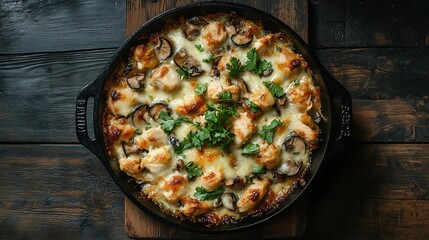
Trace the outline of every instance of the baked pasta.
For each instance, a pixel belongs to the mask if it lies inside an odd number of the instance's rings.
[[[285,199],[298,183],[305,184],[303,177],[310,164],[311,152],[317,147],[320,130],[318,124],[323,117],[321,110],[320,91],[313,81],[312,72],[305,60],[293,47],[292,42],[286,34],[266,32],[262,25],[233,14],[220,14],[178,19],[169,23],[160,31],[143,37],[130,51],[128,57],[104,87],[108,97],[103,117],[103,132],[108,153],[118,161],[120,169],[141,184],[141,197],[153,201],[164,211],[181,219],[203,223],[208,226],[233,223],[246,217],[263,214],[274,209]]]

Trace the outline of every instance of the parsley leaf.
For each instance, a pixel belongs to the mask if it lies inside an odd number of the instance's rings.
[[[210,64],[213,60],[217,58],[217,56],[213,54],[212,53],[209,57],[209,58],[201,60],[205,63],[206,63]]]
[[[260,148],[258,144],[248,143],[250,144],[247,144],[244,148],[242,153],[245,154],[259,154],[260,152]]]
[[[181,68],[177,68],[176,71],[180,76],[181,79],[189,79],[190,74],[194,73],[192,69],[187,67],[188,66],[184,66]]]
[[[180,125],[180,120],[175,120],[168,115],[169,114],[164,111],[162,111],[159,115],[159,120],[161,127],[161,128],[163,131],[168,133],[168,132],[172,131],[172,130],[176,125]]]
[[[186,122],[190,123],[192,122],[189,118],[180,116],[176,119],[174,119],[168,115],[169,114],[164,111],[162,111],[159,116],[159,122],[163,131],[167,133],[171,132],[174,128],[174,127],[182,125],[181,124],[181,122]]]
[[[204,49],[202,45],[198,44],[195,45],[195,46],[200,52],[204,52]]]
[[[245,176],[246,181],[251,182],[249,183],[253,183],[253,177],[246,175]]]
[[[187,177],[190,179],[192,178],[201,176],[203,173],[201,169],[201,168],[198,167],[196,163],[191,161],[186,164],[185,167],[187,173]]]
[[[278,120],[274,119],[275,120],[272,120],[270,124],[262,126],[262,133],[260,134],[261,138],[270,144],[272,144],[273,140],[274,132],[277,127],[282,125],[282,122]]]
[[[248,105],[250,107],[250,111],[253,113],[260,111],[261,111],[260,107],[252,101],[248,99],[245,101],[246,105]]]
[[[134,134],[139,135],[143,134],[141,133],[143,132],[139,129],[135,129]]]
[[[263,84],[268,88],[272,95],[276,97],[280,97],[284,95],[284,91],[281,87],[274,83],[269,81],[264,81]]]
[[[198,95],[202,95],[207,89],[207,83],[198,83],[195,89],[195,91],[197,94]]]
[[[266,71],[272,71],[272,64],[269,62],[265,60],[260,60],[258,55],[256,51],[256,48],[252,48],[250,51],[246,52],[247,61],[246,62],[246,70],[247,70],[255,74],[260,75],[264,73]]]
[[[233,57],[230,59],[230,63],[232,64],[227,63],[226,66],[226,67],[229,71],[229,76],[235,78],[239,77],[243,72],[244,72],[245,68],[241,63],[240,60],[235,57]]]
[[[224,91],[218,94],[219,100],[230,100],[232,99],[232,95],[231,93],[227,91]]]
[[[262,166],[256,166],[252,167],[252,173],[257,174],[262,174],[266,173],[266,166],[264,165]]]
[[[293,81],[294,85],[294,86],[298,86],[300,83],[301,82],[297,79]]]
[[[185,139],[180,142],[179,147],[175,148],[174,151],[177,154],[183,156],[181,157],[185,157],[183,153],[184,150],[188,149],[193,147],[193,145],[190,140],[190,136],[188,133],[188,135]]]
[[[146,123],[145,128],[147,130],[151,128],[151,127],[150,123]]]
[[[217,188],[217,189],[213,191],[209,191],[203,187],[202,186],[197,186],[193,195],[196,198],[201,201],[206,200],[212,200],[220,198],[224,191],[224,188],[221,186]]]

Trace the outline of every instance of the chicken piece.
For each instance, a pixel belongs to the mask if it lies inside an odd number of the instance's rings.
[[[163,130],[159,127],[154,127],[145,131],[139,136],[135,138],[135,144],[141,149],[149,150],[153,148],[162,147],[160,146],[168,145],[168,137]]]
[[[274,145],[271,145],[264,141],[260,146],[260,153],[257,155],[255,157],[256,162],[261,165],[265,165],[268,169],[272,169],[278,166],[280,162],[279,153],[280,153],[279,148]]]
[[[269,183],[268,181],[255,180],[253,184],[249,185],[246,189],[244,189],[237,203],[237,208],[239,212],[243,213],[251,211],[253,209],[259,204],[266,194],[268,189]]]
[[[186,178],[182,175],[178,174],[174,174],[165,180],[165,181],[161,188],[165,191],[163,191],[164,196],[167,200],[168,201],[172,203],[176,203],[184,194],[186,191],[186,182],[187,182]]]
[[[148,152],[146,156],[141,159],[141,167],[143,167],[147,169],[153,174],[158,174],[169,167],[171,164],[172,157],[171,152],[171,146],[164,146],[162,147],[153,149]]]
[[[184,198],[186,199],[182,200],[183,206],[181,210],[183,214],[184,214],[187,216],[198,216],[205,213],[209,211],[213,207],[206,201],[200,201],[196,199],[192,198]]]
[[[202,43],[205,49],[209,50],[209,51],[214,49],[216,47],[221,45],[226,39],[228,35],[224,24],[218,21],[214,21],[210,23],[203,29],[202,34]]]
[[[142,71],[156,67],[158,64],[158,60],[156,56],[156,53],[154,48],[150,48],[143,44],[142,44],[135,47],[134,52],[133,58],[137,63],[137,68]]]
[[[236,101],[238,101],[240,97],[240,88],[236,85],[230,85],[228,86],[224,85],[219,81],[213,81],[209,83],[207,89],[207,97],[211,98],[212,99],[219,99],[219,94],[223,92],[227,92],[231,93],[231,100]]]
[[[223,174],[220,168],[214,168],[216,169],[206,170],[204,173],[201,177],[203,187],[210,191],[214,190],[219,187],[222,182],[224,178]]]
[[[207,110],[204,97],[199,96],[195,94],[195,95],[188,96],[184,97],[181,101],[181,103],[177,104],[176,111],[178,114],[183,115],[190,116],[194,116],[203,114]]]
[[[250,114],[246,112],[241,112],[238,117],[234,117],[232,123],[232,125],[230,131],[235,135],[234,142],[237,146],[241,146],[243,143],[247,142],[252,135],[256,130],[256,127]]]
[[[262,88],[262,86],[255,89],[254,90],[251,94],[250,97],[252,101],[260,107],[262,111],[265,111],[271,108],[275,103],[275,99],[269,91],[264,85]]]
[[[168,92],[172,92],[176,91],[180,87],[182,82],[181,81],[180,77],[176,70],[176,67],[172,65],[168,64],[164,65],[162,65],[154,70],[151,78],[153,86],[157,89],[161,89],[163,91]]]
[[[119,166],[122,172],[123,170],[127,175],[132,177],[136,179],[139,179],[142,171],[143,169],[140,165],[141,160],[139,157],[135,156],[133,157],[124,157],[119,159]]]

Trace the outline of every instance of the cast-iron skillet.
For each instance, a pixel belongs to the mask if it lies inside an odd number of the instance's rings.
[[[165,12],[152,19],[139,28],[129,37],[125,41],[117,51],[102,72],[93,82],[82,88],[78,95],[76,105],[76,128],[79,141],[99,158],[117,184],[129,199],[146,212],[161,219],[180,227],[200,232],[222,232],[242,229],[267,220],[285,209],[300,196],[311,182],[322,163],[332,158],[343,149],[350,138],[351,118],[351,97],[347,90],[330,75],[317,60],[304,41],[290,28],[281,21],[266,13],[248,6],[237,4],[221,2],[201,2],[173,9]],[[182,16],[189,18],[193,16],[203,15],[211,13],[224,12],[230,13],[232,11],[249,20],[262,22],[264,28],[273,32],[285,32],[292,38],[296,50],[303,55],[313,72],[316,84],[320,86],[322,101],[322,112],[328,118],[327,122],[321,124],[321,135],[318,149],[313,152],[311,166],[304,177],[308,185],[301,187],[297,187],[288,198],[283,201],[277,209],[262,216],[248,218],[236,224],[225,225],[209,228],[199,224],[180,220],[162,212],[153,202],[143,200],[138,197],[139,186],[119,169],[117,160],[109,157],[106,152],[102,132],[102,118],[106,100],[106,93],[103,89],[105,83],[118,65],[127,58],[131,47],[135,45],[140,37],[161,30],[168,19],[176,19]],[[88,135],[86,118],[87,110],[87,102],[89,98],[94,98],[93,124],[89,127],[94,128],[95,138],[91,139]]]

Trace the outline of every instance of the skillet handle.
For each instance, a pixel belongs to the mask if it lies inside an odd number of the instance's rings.
[[[332,131],[331,139],[333,148],[331,152],[333,156],[345,151],[351,139],[352,115],[352,103],[351,96],[347,89],[343,86],[325,70],[323,72],[323,77],[329,81],[326,81],[330,96],[331,103],[333,104],[332,121],[333,133]]]
[[[88,99],[92,97],[94,100],[93,115],[96,116],[97,112],[97,103],[98,98],[97,93],[99,89],[99,82],[105,79],[106,74],[102,73],[97,79],[85,86],[79,91],[76,102],[76,114],[75,116],[76,132],[79,142],[101,159],[103,159],[103,149],[99,141],[95,138],[90,138],[88,134],[87,111],[87,107]],[[89,126],[94,128],[94,122]]]

